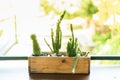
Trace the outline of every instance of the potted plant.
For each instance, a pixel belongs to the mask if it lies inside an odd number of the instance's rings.
[[[81,52],[81,51],[78,44],[77,38],[74,37],[73,29],[72,24],[70,26],[72,35],[69,40],[67,44],[66,51],[65,53],[60,52],[62,37],[62,32],[60,26],[60,24],[66,12],[65,10],[64,12],[61,16],[57,23],[56,31],[56,35],[54,35],[54,32],[52,28],[51,30],[51,34],[52,48],[50,45],[47,41],[48,40],[44,39],[46,44],[50,48],[51,52],[49,53],[42,52],[38,43],[35,35],[31,35],[31,38],[33,42],[33,52],[34,54],[28,58],[29,66],[29,72],[32,73],[70,73],[79,74],[77,73],[82,74],[88,74],[90,71],[90,57],[88,57],[88,53],[86,52]]]

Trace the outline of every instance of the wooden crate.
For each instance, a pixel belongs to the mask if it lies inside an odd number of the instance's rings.
[[[72,73],[72,66],[75,58],[73,57],[52,57],[38,56],[32,56],[28,58],[29,72],[32,73]],[[75,70],[75,74],[89,74],[90,70],[90,58],[88,57],[82,57],[84,58],[79,58],[78,61],[78,63]]]

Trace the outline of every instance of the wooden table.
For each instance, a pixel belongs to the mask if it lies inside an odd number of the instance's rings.
[[[120,80],[120,66],[95,66],[91,64],[91,70],[90,74],[86,75],[78,74],[77,75],[71,74],[30,74],[28,70],[28,62],[27,60],[23,60],[9,61],[5,60],[7,61],[0,61],[0,80]]]

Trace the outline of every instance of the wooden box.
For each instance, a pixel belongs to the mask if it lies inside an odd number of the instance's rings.
[[[29,72],[32,73],[72,73],[72,66],[75,59],[75,57],[52,57],[38,56],[32,56],[28,58]],[[89,74],[90,70],[90,58],[88,57],[82,57],[78,59],[78,64],[77,62],[76,68],[74,73],[77,74]]]

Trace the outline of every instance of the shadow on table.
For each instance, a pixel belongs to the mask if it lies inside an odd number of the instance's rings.
[[[30,80],[89,80],[89,74],[54,74],[52,73],[53,74],[49,73],[45,74],[47,73],[31,73],[29,74],[30,76]]]

